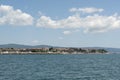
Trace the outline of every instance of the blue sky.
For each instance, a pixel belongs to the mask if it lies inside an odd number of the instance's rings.
[[[120,12],[119,7],[120,0],[114,0],[116,1],[110,0],[99,0],[101,1],[95,0],[29,0],[31,1],[23,0],[0,0],[0,44],[4,44],[15,43],[19,44],[36,45],[44,45],[42,44],[57,46],[78,47],[113,47],[120,48],[120,36],[119,38],[120,30]]]

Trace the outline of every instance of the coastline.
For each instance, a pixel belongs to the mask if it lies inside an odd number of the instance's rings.
[[[0,54],[105,54],[109,52],[103,49],[95,49],[81,48],[56,48],[50,47],[52,48],[0,48]]]
[[[11,52],[7,53],[0,53],[0,55],[10,55],[8,54],[12,55],[16,54],[14,55],[31,55],[44,54],[64,54],[62,55],[67,54],[111,54],[109,53],[79,53],[81,52],[77,53],[69,53],[63,52],[65,53],[60,53],[52,52],[48,53],[44,52],[46,53],[42,52],[17,52],[19,53],[14,52]]]

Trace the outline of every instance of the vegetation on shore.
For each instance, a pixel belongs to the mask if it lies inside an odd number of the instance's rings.
[[[33,53],[34,55],[34,53],[41,54],[86,54],[95,53],[95,54],[99,53],[103,54],[108,52],[107,51],[103,49],[95,49],[81,48],[56,48],[53,47],[49,48],[21,48],[23,49],[19,48],[0,48],[0,54],[11,54],[9,53],[14,54],[18,54],[16,53],[20,54],[18,53],[23,54],[29,54]]]

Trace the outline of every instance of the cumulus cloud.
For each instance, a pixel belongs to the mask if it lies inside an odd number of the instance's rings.
[[[37,40],[33,40],[32,42],[33,44],[37,44],[41,41]]]
[[[48,16],[42,15],[35,21],[37,21],[36,24],[37,28],[38,27],[52,28],[57,29],[59,28],[72,29],[80,31],[78,30],[82,31],[80,29],[84,30],[83,32],[87,33],[90,32],[94,33],[97,32],[107,32],[107,31],[120,28],[120,16],[116,14],[113,14],[109,16],[101,15],[98,13],[101,12],[105,9],[99,8],[95,8],[92,7],[88,8],[72,8],[71,7],[70,12],[79,12],[77,15],[76,13],[63,19],[59,19],[55,20]],[[5,5],[0,5],[0,25],[5,25],[3,24],[12,25],[18,25],[22,26],[31,25],[33,24],[33,19],[34,19],[30,14],[23,12],[19,9],[15,9],[11,6]],[[71,29],[70,31],[64,31],[63,34],[70,34],[72,33]],[[87,14],[83,16],[81,16],[81,12],[84,13],[92,13],[92,16],[91,14]]]
[[[105,10],[101,8],[97,8],[91,7],[89,8],[72,8],[68,11],[73,12],[79,12],[88,13],[92,13],[101,12]]]
[[[33,23],[33,17],[30,15],[21,11],[20,9],[16,9],[16,11],[12,6],[4,5],[0,5],[0,25],[6,24],[15,25],[23,25],[21,26],[32,25]]]
[[[110,16],[108,16],[97,14],[82,16],[74,14],[75,15],[69,16],[66,18],[59,20],[55,20],[51,19],[51,17],[46,16],[42,16],[37,20],[37,24],[35,24],[39,27],[54,28],[66,28],[73,29],[77,29],[77,30],[82,28],[83,29],[85,33],[92,32],[92,33],[99,32],[106,32],[106,31],[120,28],[120,16],[116,14],[114,14]],[[70,34],[69,33],[71,32],[68,31],[63,33],[67,34],[66,33]],[[96,12],[94,11],[93,11],[91,12]]]
[[[63,31],[63,34],[67,35],[71,34],[71,31]]]

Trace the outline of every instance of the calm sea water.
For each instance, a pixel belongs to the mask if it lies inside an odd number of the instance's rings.
[[[120,54],[81,54],[79,55],[0,55],[0,80],[120,80]]]

